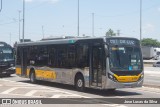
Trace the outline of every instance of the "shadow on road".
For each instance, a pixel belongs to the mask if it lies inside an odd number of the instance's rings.
[[[0,75],[0,78],[12,78],[16,76],[8,75]]]
[[[91,89],[87,88],[84,93],[89,94],[97,95],[105,97],[120,96],[128,96],[141,95],[141,93],[133,92],[129,92],[125,90],[124,91],[122,90],[114,90],[116,91],[105,90]],[[51,88],[52,87],[59,88],[72,91],[76,91],[74,87],[74,86],[62,84],[50,82],[42,81],[37,81],[36,85],[37,84],[42,86],[46,86]],[[24,81],[19,81],[17,82],[30,83],[30,81],[28,80],[22,80]]]

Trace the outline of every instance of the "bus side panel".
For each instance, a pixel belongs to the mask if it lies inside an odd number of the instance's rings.
[[[39,78],[43,78],[43,74],[44,72],[45,71],[41,70],[36,69],[35,72],[37,80]]]
[[[17,75],[21,75],[21,67],[16,67],[16,73]]]
[[[77,72],[78,73],[81,73],[83,76],[85,84],[85,87],[89,87],[90,86],[89,83],[89,78],[90,80],[89,73],[89,67],[85,67],[84,70],[80,69],[76,68],[78,69],[73,69],[72,73],[73,72],[72,78],[71,76],[72,80],[71,84],[74,85],[76,77]]]
[[[53,70],[52,69],[48,70],[48,68],[41,67],[43,68],[39,67],[31,67],[29,69],[27,69],[27,74],[28,78],[31,71],[31,68],[33,69],[34,69],[36,75],[36,79],[41,80],[46,80],[44,79],[48,80],[50,79],[51,80],[55,80],[57,77],[56,72]]]
[[[16,67],[16,75],[21,76],[22,76],[22,71],[21,67]],[[30,72],[30,68],[27,68],[27,72],[25,76],[28,77],[29,77]]]
[[[58,68],[54,68],[55,73],[56,75],[55,74],[56,78],[56,82],[66,84],[71,84],[72,85],[73,72],[72,69]]]
[[[44,71],[43,76],[45,79],[51,79],[55,80],[56,79],[56,75],[55,71],[46,71],[48,70]]]

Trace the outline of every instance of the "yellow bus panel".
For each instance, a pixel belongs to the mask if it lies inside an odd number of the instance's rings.
[[[21,75],[21,68],[17,68],[16,66],[16,73],[17,75]]]
[[[53,71],[45,71],[44,76],[44,78],[49,79],[56,79],[56,73]]]
[[[141,75],[140,73],[138,76],[119,76],[115,74],[114,75],[118,81],[119,82],[134,82],[138,81]]]
[[[35,70],[36,76],[36,77],[41,78],[43,77],[43,74],[44,70]]]
[[[56,79],[56,73],[53,71],[40,70],[36,70],[36,77],[48,79]]]

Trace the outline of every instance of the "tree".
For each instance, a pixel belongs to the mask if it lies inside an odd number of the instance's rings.
[[[114,31],[111,29],[110,29],[106,32],[106,36],[110,37],[115,36],[116,36],[116,32],[115,34]]]
[[[144,40],[143,38],[141,42],[142,46],[147,46],[160,47],[160,42],[158,40],[150,38],[144,38]]]

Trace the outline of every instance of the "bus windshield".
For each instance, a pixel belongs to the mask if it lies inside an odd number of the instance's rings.
[[[141,53],[140,48],[136,47],[126,46],[122,46],[114,45],[116,46],[111,46],[110,49],[110,65],[111,71],[137,71],[142,70],[142,66]]]
[[[4,48],[0,49],[0,60],[3,61],[14,60],[13,51],[12,49],[8,48]]]

